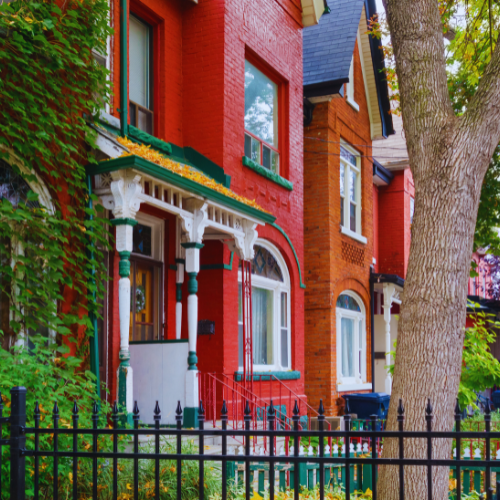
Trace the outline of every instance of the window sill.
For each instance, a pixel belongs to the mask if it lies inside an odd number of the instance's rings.
[[[338,384],[337,387],[337,392],[359,391],[371,390],[372,388],[372,384],[370,383],[350,383],[348,384]]]
[[[359,112],[359,105],[353,100],[349,97],[348,96],[346,100],[349,105],[358,112]]]
[[[247,157],[243,155],[242,160],[242,164],[247,167],[253,170],[260,175],[267,178],[283,187],[291,192],[293,189],[293,183],[259,164]]]
[[[272,376],[280,380],[296,380],[300,379],[301,375],[299,371],[261,371],[253,372],[253,381],[269,381]],[[243,371],[236,371],[234,374],[236,381],[241,381],[243,378]]]
[[[342,225],[341,226],[341,233],[354,239],[360,242],[361,243],[366,244],[367,242],[367,238],[349,229]]]

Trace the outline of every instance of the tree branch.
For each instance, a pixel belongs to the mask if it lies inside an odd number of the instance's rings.
[[[484,174],[494,151],[500,141],[500,46],[498,39],[490,61],[480,81],[476,92],[469,104],[466,111],[460,120],[459,131],[457,135],[457,139],[462,141],[467,139],[471,139],[473,144],[477,143],[477,150],[475,154],[481,157],[484,156],[484,172],[476,172],[479,174]]]

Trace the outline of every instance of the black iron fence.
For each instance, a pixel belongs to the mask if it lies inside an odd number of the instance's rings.
[[[179,403],[176,412],[176,427],[161,426],[161,413],[157,403],[154,412],[154,427],[140,425],[139,410],[135,404],[132,428],[123,428],[116,402],[107,425],[99,425],[99,409],[95,405],[91,418],[93,428],[78,428],[79,412],[75,402],[71,422],[61,423],[57,402],[45,421],[37,402],[27,422],[26,388],[14,387],[11,391],[10,416],[3,417],[0,397],[0,499],[22,500],[29,498],[115,499],[170,498],[179,500],[193,497],[201,499],[252,498],[256,490],[274,500],[283,492],[297,500],[303,489],[315,489],[320,500],[333,490],[344,499],[363,498],[367,491],[373,499],[377,498],[378,466],[391,465],[399,468],[399,499],[405,499],[405,473],[408,466],[424,467],[427,475],[427,500],[433,499],[433,473],[436,467],[447,467],[450,475],[450,498],[462,499],[462,492],[478,491],[485,500],[500,500],[500,482],[495,481],[500,468],[500,441],[500,432],[492,431],[490,406],[486,405],[483,432],[462,431],[462,415],[457,405],[454,430],[450,432],[433,432],[433,413],[430,400],[425,411],[427,431],[415,432],[404,430],[404,409],[401,401],[398,410],[398,431],[381,431],[377,416],[371,418],[371,430],[352,430],[350,415],[345,416],[345,430],[326,431],[323,405],[319,408],[318,431],[301,430],[299,412],[296,405],[292,419],[293,430],[276,429],[276,416],[271,402],[266,424],[260,429],[250,429],[251,409],[248,402],[244,411],[244,430],[227,429],[227,409],[224,402],[221,412],[220,428],[205,428],[205,416],[202,402],[199,409],[199,429],[182,429],[182,410]],[[433,458],[433,443],[436,438],[454,440],[454,454],[447,459]],[[424,443],[426,458],[405,457],[405,442],[418,438]],[[384,439],[393,438],[398,442],[398,458],[382,458],[381,448]],[[7,438],[2,437],[2,427],[6,423],[11,428]],[[474,458],[468,452],[475,442]],[[64,492],[60,487],[65,480]],[[164,473],[170,474],[168,482]],[[496,492],[491,486],[496,482]]]

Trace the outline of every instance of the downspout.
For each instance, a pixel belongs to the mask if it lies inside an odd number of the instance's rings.
[[[373,270],[372,266],[370,266],[370,315],[371,337],[371,366],[372,388],[372,392],[375,392],[375,351],[374,328],[374,317],[375,301],[374,286],[374,282],[372,278]]]
[[[120,77],[120,129],[122,137],[126,137],[128,134],[128,4],[127,0],[121,0],[120,31],[120,64],[121,68]]]
[[[90,337],[90,358],[91,372],[96,376],[96,394],[100,400],[100,386],[99,363],[98,336],[98,324],[96,314],[90,311],[89,316],[93,331],[93,336]],[[89,237],[90,247],[88,251],[88,256],[89,260],[92,264],[91,277],[89,282],[92,287],[91,298],[95,305],[97,301],[97,296],[95,286],[95,276],[96,274],[94,260],[95,256],[94,251],[94,242]],[[87,208],[90,213],[93,208],[92,195],[92,187],[91,176],[87,174],[86,179],[88,194]],[[93,215],[89,213],[88,218],[89,222],[93,220]],[[87,229],[90,233],[94,232],[91,226]]]

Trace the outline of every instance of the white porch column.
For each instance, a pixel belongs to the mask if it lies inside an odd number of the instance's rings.
[[[197,357],[196,352],[198,317],[198,299],[197,295],[198,287],[197,278],[200,268],[200,249],[204,246],[200,243],[195,243],[191,242],[182,244],[185,249],[185,258],[186,272],[188,276],[188,294],[187,305],[188,321],[189,353],[187,361],[188,365],[186,376],[186,396],[184,414],[184,427],[190,428],[196,427],[197,423],[198,410],[199,402]]]
[[[116,227],[116,249],[120,257],[119,268],[120,279],[118,284],[119,292],[120,347],[119,356],[120,363],[117,373],[117,398],[119,406],[125,410],[127,416],[133,412],[133,372],[130,362],[129,340],[131,295],[130,284],[130,257],[133,247],[133,228],[137,223],[135,217],[140,205],[138,197],[142,190],[140,183],[140,176],[127,177],[119,172],[114,172],[112,176],[111,189],[112,195],[103,196],[103,203],[106,208],[111,209],[115,218],[110,223]]]
[[[387,367],[391,364],[391,357],[390,353],[391,349],[391,310],[394,296],[396,292],[394,283],[384,283],[383,286],[384,303],[383,307],[384,311],[385,331],[385,340],[386,362]],[[392,377],[388,369],[387,369],[385,381],[385,392],[390,395],[392,391]]]

